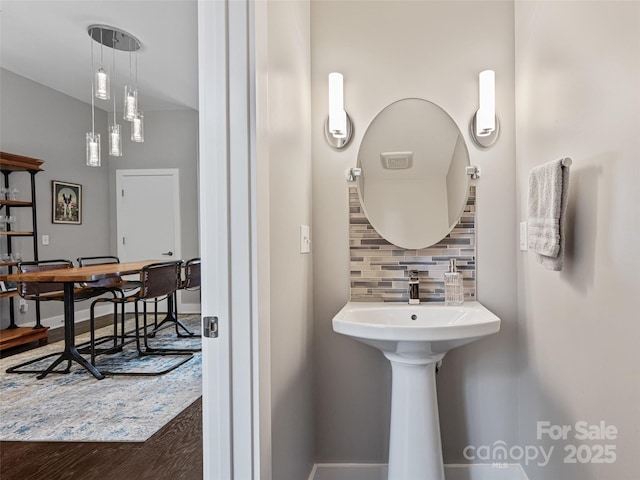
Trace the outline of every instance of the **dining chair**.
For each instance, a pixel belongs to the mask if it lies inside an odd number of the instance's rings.
[[[153,371],[111,371],[100,368],[101,372],[106,375],[122,375],[155,376],[165,374],[177,368],[192,358],[193,354],[188,350],[178,348],[154,347],[149,344],[147,313],[146,305],[150,302],[156,303],[173,295],[181,283],[181,269],[182,261],[170,261],[150,264],[142,268],[140,275],[140,289],[127,296],[117,296],[113,298],[103,297],[96,299],[92,304],[90,309],[91,363],[95,366],[96,359],[95,340],[95,306],[100,303],[110,302],[116,304],[134,303],[135,331],[135,344],[139,356],[156,355],[171,355],[183,357],[166,368]],[[143,324],[141,329],[139,306],[141,301],[143,305]]]
[[[134,290],[140,287],[140,282],[138,281],[124,279],[121,275],[110,276],[95,282],[83,283],[80,285],[90,288],[97,288],[110,292],[115,296],[119,296],[124,297],[126,293]],[[113,327],[113,335],[106,335],[95,340],[98,343],[104,343],[113,340],[114,347],[118,347],[118,337],[120,339],[120,348],[125,342],[125,338],[133,338],[133,331],[129,332],[125,332],[125,303],[121,303],[121,310],[120,335],[118,336],[118,312],[117,311],[118,304],[114,302]],[[114,264],[121,263],[119,257],[115,256],[92,256],[88,257],[77,257],[78,266],[83,267],[97,265]]]
[[[64,297],[63,289],[64,291],[63,283],[55,282],[19,282],[18,288],[18,292],[21,297],[27,300],[52,301],[63,301]],[[34,272],[39,272],[56,269],[73,268],[73,263],[69,260],[57,259],[52,260],[21,262],[17,263],[17,269],[19,273]],[[83,286],[74,289],[74,300],[79,301],[88,299],[102,294],[107,291],[102,288],[92,288]]]
[[[196,291],[200,289],[201,285],[201,258],[192,258],[183,264],[184,277],[179,288],[179,289],[187,291]],[[171,321],[175,324],[176,334],[179,337],[192,337],[196,334],[190,330],[184,323],[179,320],[178,313],[177,291],[175,292],[173,301],[174,311],[173,318],[165,319],[165,321]],[[186,334],[180,333],[180,328],[186,332]]]

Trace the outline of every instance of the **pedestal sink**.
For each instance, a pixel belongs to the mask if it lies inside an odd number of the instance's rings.
[[[429,304],[413,305],[393,303],[348,302],[333,319],[333,328],[335,332],[346,335],[381,350],[392,366],[392,393],[389,462],[388,480],[444,480],[444,476],[435,379],[435,365],[451,349],[500,331],[500,319],[478,302],[467,302],[461,306],[445,306],[441,304]]]

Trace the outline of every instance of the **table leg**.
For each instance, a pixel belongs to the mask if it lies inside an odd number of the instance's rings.
[[[47,370],[36,378],[43,378],[48,374],[56,364],[65,359],[70,362],[74,361],[78,363],[94,375],[94,377],[100,380],[105,376],[94,366],[80,355],[75,345],[75,321],[74,298],[74,282],[64,282],[64,310],[65,332],[65,342],[64,351],[59,359],[50,366]]]
[[[64,335],[64,351],[59,354],[50,354],[7,369],[7,373],[38,373],[37,378],[42,379],[50,373],[69,373],[71,364],[74,361],[82,366],[90,372],[96,379],[100,380],[105,377],[101,372],[83,357],[79,353],[75,344],[74,292],[74,282],[65,282],[64,285]],[[17,370],[22,367],[55,355],[60,355],[49,367],[44,370]],[[67,364],[66,370],[58,371],[54,371],[55,367],[66,360]]]

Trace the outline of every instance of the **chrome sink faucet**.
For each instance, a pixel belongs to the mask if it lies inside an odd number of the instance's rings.
[[[419,291],[419,279],[417,270],[410,270],[409,287],[409,304],[420,304]]]

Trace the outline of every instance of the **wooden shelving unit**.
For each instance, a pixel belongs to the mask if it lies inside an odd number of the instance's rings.
[[[30,174],[30,200],[12,200],[0,197],[0,212],[5,215],[9,215],[12,209],[31,209],[32,231],[12,231],[8,225],[6,231],[0,231],[0,238],[5,237],[6,251],[2,253],[12,254],[12,239],[18,237],[31,237],[33,241],[33,260],[38,261],[37,228],[36,199],[35,175],[42,170],[43,160],[8,153],[0,152],[0,171],[3,175],[5,188],[10,186],[9,178],[11,174],[19,172]],[[9,301],[10,324],[8,328],[0,331],[0,350],[17,346],[37,341],[43,344],[47,342],[47,333],[48,327],[43,327],[40,322],[40,307],[39,302],[35,302],[36,312],[36,325],[32,327],[18,327],[15,322],[14,298],[19,296],[16,290],[0,293],[0,301]],[[16,266],[17,262],[0,262],[0,274],[12,273]]]

